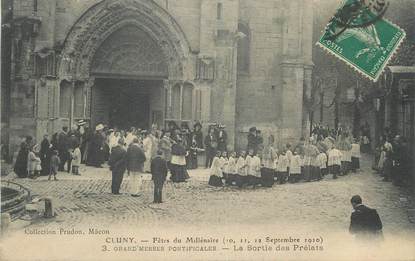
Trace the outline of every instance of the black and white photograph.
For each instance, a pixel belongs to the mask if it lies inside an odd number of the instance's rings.
[[[1,0],[1,205],[0,260],[10,261],[169,260],[331,260],[400,261],[415,259],[415,0]]]

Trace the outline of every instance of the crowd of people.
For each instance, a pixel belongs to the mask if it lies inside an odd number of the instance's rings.
[[[321,180],[326,175],[331,174],[334,179],[340,176],[349,174],[351,172],[356,172],[360,170],[360,139],[354,139],[349,130],[345,128],[329,129],[323,128],[319,125],[314,128],[310,137],[306,141],[303,137],[294,147],[289,143],[285,144],[282,148],[277,148],[274,136],[270,135],[265,145],[260,131],[253,127],[249,130],[247,146],[247,151],[243,150],[238,153],[231,151],[217,151],[210,169],[211,173],[209,184],[213,186],[234,185],[240,187],[252,186],[254,188],[258,186],[271,187],[276,182],[280,184],[288,183],[295,183],[303,180],[308,182]]]
[[[409,183],[409,179],[410,161],[411,161],[410,157],[409,148],[406,139],[399,135],[393,135],[388,128],[386,128],[383,135],[381,136],[377,145],[375,149],[374,155],[374,159],[372,168],[381,176],[383,181],[387,182],[391,181],[394,185],[401,186]]]
[[[113,129],[98,123],[93,132],[87,126],[86,122],[81,120],[70,132],[66,126],[61,131],[54,134],[49,141],[49,135],[45,135],[40,145],[36,145],[31,137],[27,137],[22,143],[16,161],[14,170],[18,177],[26,177],[35,178],[42,175],[53,177],[55,181],[57,172],[65,170],[75,175],[81,175],[80,168],[81,164],[100,168],[106,161],[113,172],[113,180],[112,193],[118,194],[125,170],[132,178],[131,195],[139,195],[143,178],[142,173],[151,173],[152,159],[161,158],[165,161],[172,182],[185,182],[189,177],[188,170],[198,168],[198,154],[205,152],[206,158],[205,167],[210,169],[209,185],[222,186],[255,187],[259,186],[270,187],[274,184],[294,183],[302,181],[308,182],[321,180],[325,175],[332,175],[333,180],[352,172],[357,172],[360,168],[360,152],[370,152],[370,139],[363,132],[360,137],[354,138],[349,128],[342,127],[331,129],[320,124],[314,126],[308,139],[301,138],[297,144],[288,143],[281,147],[271,134],[265,143],[260,130],[255,127],[249,129],[246,149],[238,152],[229,150],[226,126],[222,124],[209,125],[207,136],[203,136],[201,123],[195,123],[191,131],[186,121],[179,126],[174,122],[169,122],[166,129],[160,130],[155,124],[148,130],[143,130],[132,127],[128,130]],[[383,176],[385,181],[393,180],[396,185],[402,183],[408,166],[408,155],[402,138],[398,135],[390,143],[390,134],[376,147],[374,168]],[[158,165],[157,169],[164,169]]]

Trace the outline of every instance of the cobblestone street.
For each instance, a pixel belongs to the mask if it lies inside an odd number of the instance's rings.
[[[164,203],[160,205],[152,204],[152,184],[149,173],[145,178],[142,196],[137,198],[128,195],[129,178],[126,173],[121,189],[122,195],[115,196],[110,193],[110,171],[106,168],[97,169],[91,168],[84,169],[82,176],[73,176],[66,173],[59,173],[59,181],[48,181],[46,176],[36,180],[24,179],[11,179],[33,190],[34,195],[53,197],[57,218],[52,221],[41,221],[38,225],[46,225],[55,222],[70,226],[81,223],[90,223],[115,224],[119,223],[156,224],[168,223],[172,224],[204,224],[209,225],[252,224],[260,222],[262,224],[283,224],[288,222],[300,225],[331,229],[347,229],[351,208],[349,200],[352,195],[360,194],[366,204],[377,209],[382,218],[385,232],[414,231],[414,225],[409,220],[404,205],[408,201],[404,193],[390,183],[382,182],[380,177],[370,170],[368,159],[363,164],[363,171],[334,180],[329,175],[321,182],[275,185],[271,188],[250,188],[240,189],[232,187],[214,188],[207,185],[209,172],[201,168],[190,172],[191,178],[187,183],[175,184],[168,182],[164,190]],[[255,207],[255,211],[248,211],[251,207]]]
[[[47,196],[52,198],[57,216],[51,219],[40,218],[23,226],[15,225],[25,221],[17,220],[11,230],[13,236],[0,249],[0,256],[12,257],[23,240],[28,247],[26,253],[35,253],[38,258],[44,257],[37,250],[38,245],[46,246],[53,240],[57,240],[56,236],[33,235],[26,230],[38,229],[42,231],[77,230],[82,229],[83,238],[76,235],[59,237],[55,252],[50,253],[50,257],[57,259],[68,244],[82,252],[84,260],[118,260],[130,258],[130,252],[102,252],[102,244],[108,241],[130,236],[139,238],[141,243],[150,246],[162,246],[153,241],[155,236],[172,238],[185,236],[219,237],[229,235],[252,238],[263,236],[296,236],[304,238],[322,238],[325,251],[311,255],[307,252],[288,252],[275,254],[263,252],[259,256],[254,252],[235,252],[226,248],[211,253],[208,259],[215,260],[222,259],[221,254],[229,252],[236,260],[250,260],[260,258],[275,260],[276,256],[289,258],[291,254],[295,254],[296,260],[413,260],[413,238],[415,227],[409,220],[407,208],[413,208],[410,197],[401,189],[385,182],[369,168],[369,159],[362,161],[363,168],[360,173],[347,175],[334,181],[331,176],[326,176],[321,182],[275,185],[271,188],[241,189],[228,187],[214,188],[207,185],[209,171],[202,169],[190,171],[191,179],[186,183],[177,184],[167,183],[164,190],[164,204],[152,204],[152,184],[147,174],[142,197],[135,198],[128,194],[129,178],[126,174],[121,190],[125,193],[117,196],[110,194],[110,171],[106,168],[96,169],[90,168],[84,169],[82,176],[73,176],[66,173],[59,173],[59,181],[47,181],[46,176],[35,180],[23,179],[18,180],[9,175],[3,182],[11,179],[31,189],[37,197]],[[378,210],[384,226],[385,241],[381,250],[360,249],[360,251],[371,251],[363,259],[348,231],[351,210],[350,197],[355,194],[360,194],[366,204]],[[147,252],[146,260],[166,259],[165,252]],[[169,258],[173,260],[183,260],[184,256],[180,252],[169,252]],[[65,252],[69,260],[80,260],[79,253]],[[100,235],[87,233],[92,228],[109,231]],[[401,246],[398,254],[392,251],[397,245]],[[32,257],[27,256],[20,260],[28,260]]]

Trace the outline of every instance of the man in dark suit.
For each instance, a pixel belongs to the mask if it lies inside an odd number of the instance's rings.
[[[136,197],[140,196],[141,191],[142,187],[143,169],[144,163],[146,161],[146,157],[144,152],[139,143],[138,138],[133,138],[132,142],[129,146],[127,150],[127,168],[128,172],[131,176],[131,184],[130,188],[131,196]]]
[[[152,179],[154,183],[154,203],[162,203],[162,190],[164,182],[165,182],[168,170],[166,161],[162,156],[162,151],[157,151],[157,155],[156,156],[151,162],[151,167]]]
[[[70,172],[70,161],[69,163],[70,157],[70,151],[69,153],[70,147],[70,139],[68,135],[68,128],[69,127],[65,126],[61,129],[63,130],[58,134],[57,139],[57,148],[59,153],[60,163],[59,167],[59,171],[64,171],[64,167],[67,162],[67,171]]]
[[[112,193],[116,195],[120,194],[119,191],[123,178],[124,173],[127,167],[127,153],[123,146],[124,146],[124,141],[121,137],[118,142],[118,145],[112,148],[112,152],[109,158],[109,159],[108,163],[112,172],[112,182],[111,189]]]
[[[205,143],[206,155],[206,168],[210,168],[211,165],[214,157],[215,157],[218,145],[217,138],[214,128],[210,128],[209,133],[205,138],[204,143]]]
[[[357,238],[364,239],[377,239],[382,238],[382,223],[380,218],[376,210],[368,207],[362,204],[362,198],[358,195],[356,195],[351,198],[351,203],[354,209],[351,215],[351,220],[349,229],[350,233],[355,235]]]

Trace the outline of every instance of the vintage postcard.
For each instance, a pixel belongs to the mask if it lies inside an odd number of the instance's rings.
[[[374,261],[415,260],[415,0],[12,0],[1,0],[1,209],[0,260],[11,261],[235,260],[355,260]]]

